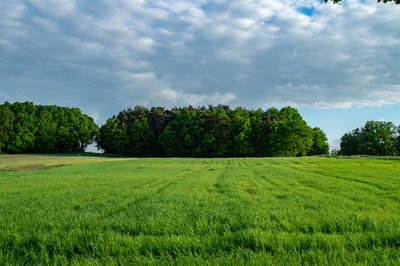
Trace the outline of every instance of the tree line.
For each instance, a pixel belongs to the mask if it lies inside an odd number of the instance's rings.
[[[367,121],[364,127],[355,129],[342,136],[340,146],[339,154],[346,155],[368,155],[389,156],[400,155],[400,126],[395,126],[393,122],[377,121]]]
[[[295,108],[285,107],[280,110],[273,108],[264,111],[260,109],[250,110],[239,107],[232,109],[225,105],[202,107],[191,107],[166,109],[162,107],[154,107],[150,109],[140,106],[123,110],[119,114],[108,119],[100,129],[91,117],[82,113],[80,109],[55,106],[34,105],[30,102],[16,102],[12,104],[6,102],[0,105],[0,152],[9,153],[44,153],[83,152],[89,144],[96,142],[98,147],[109,153],[142,157],[146,156],[221,157],[258,157],[281,156],[301,156],[327,154],[329,148],[325,134],[321,129],[309,127]],[[364,127],[354,129],[342,136],[338,153],[342,155],[400,155],[400,127],[391,122],[377,121],[367,121]]]
[[[31,102],[16,102],[12,104],[6,102],[0,105],[0,152],[9,153],[51,153],[74,152],[83,152],[89,144],[93,143],[98,135],[99,129],[92,118],[82,113],[80,109],[76,108],[69,108],[52,105],[51,106],[35,105]]]
[[[153,107],[149,109],[138,105],[133,109],[129,108],[122,111],[117,115],[112,117],[100,128],[97,145],[107,153],[121,154],[135,156],[151,156],[208,157],[301,156],[323,154],[327,154],[329,149],[325,133],[320,128],[312,128],[308,126],[296,109],[289,107],[285,107],[280,110],[272,107],[266,111],[259,110],[249,110],[239,107],[233,110],[224,104],[219,106],[174,108],[170,110],[160,107]]]

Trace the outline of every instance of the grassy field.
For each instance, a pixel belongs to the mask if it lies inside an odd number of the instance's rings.
[[[359,158],[274,158],[198,159],[141,159],[69,156],[38,156],[0,155],[0,264],[100,264],[104,265],[123,264],[266,264],[373,264],[400,265],[400,160],[390,160]]]

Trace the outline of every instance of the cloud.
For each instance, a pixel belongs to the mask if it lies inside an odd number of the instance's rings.
[[[71,14],[75,12],[76,10],[76,0],[28,0],[27,3],[28,4],[32,5],[32,7],[37,9],[40,13],[42,13],[47,16],[58,17],[63,17]]]
[[[192,94],[181,91],[176,91],[170,88],[167,88],[157,92],[159,95],[154,97],[161,97],[163,101],[167,102],[178,103],[177,105],[183,106],[188,105],[192,105],[196,106],[212,104],[211,105],[225,104],[230,102],[236,99],[235,95],[231,93],[219,94],[221,93],[217,92],[211,95]]]
[[[310,106],[320,108],[347,108],[353,106],[385,105],[400,102],[399,71],[400,63],[400,37],[397,26],[400,16],[397,7],[391,4],[377,4],[375,0],[348,0],[339,5],[321,4],[319,0],[246,1],[204,0],[155,0],[151,1],[135,0],[98,1],[54,0],[1,0],[0,5],[0,87],[1,100],[33,100],[39,103],[78,106],[97,116],[100,121],[124,108],[138,104],[173,106],[219,104],[241,105],[252,108],[275,105]]]

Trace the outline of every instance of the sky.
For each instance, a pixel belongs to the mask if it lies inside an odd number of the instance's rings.
[[[400,5],[378,3],[374,0],[345,0],[340,4],[325,4],[318,0],[117,0],[0,0],[0,102],[32,101],[36,104],[53,104],[79,108],[101,125],[110,117],[123,109],[137,105],[174,107],[226,104],[232,107],[241,106],[252,109],[289,106],[296,107],[310,126],[317,126],[326,132],[331,148],[337,148],[342,135],[370,120],[384,120],[400,124]]]

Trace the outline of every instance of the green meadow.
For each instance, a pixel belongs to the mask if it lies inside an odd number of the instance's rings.
[[[158,158],[116,158],[81,156],[0,155],[0,264],[79,264],[106,265],[129,264],[184,264],[189,265],[242,264],[369,264],[400,265],[400,160],[395,158],[388,159],[370,158],[326,158],[322,157],[292,158],[226,158],[222,159]]]

